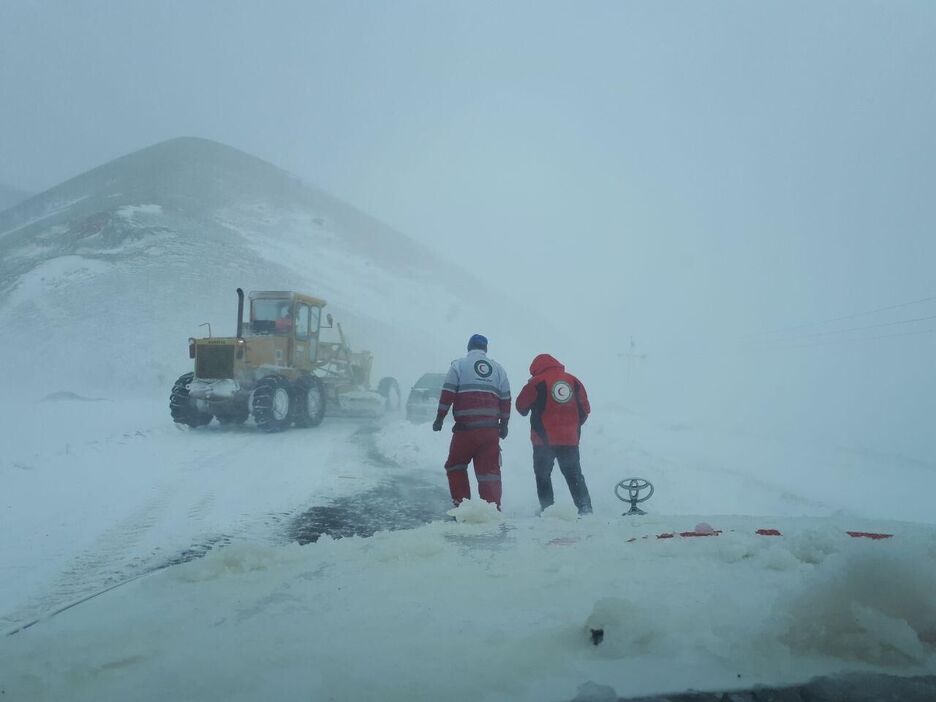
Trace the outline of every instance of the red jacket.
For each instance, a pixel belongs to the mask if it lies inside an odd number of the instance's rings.
[[[564,366],[549,354],[539,354],[532,362],[530,368],[531,377],[518,396],[516,402],[516,409],[522,415],[531,414],[531,440],[534,445],[569,446],[578,446],[582,426],[590,412],[590,406],[585,388],[576,377],[566,372]]]

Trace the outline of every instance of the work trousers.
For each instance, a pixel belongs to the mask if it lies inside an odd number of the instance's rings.
[[[497,428],[461,430],[453,432],[448,458],[445,464],[452,501],[457,507],[464,499],[470,499],[471,492],[467,470],[469,463],[473,462],[480,497],[485,501],[495,503],[500,510],[502,493],[499,433]]]
[[[537,492],[541,509],[545,509],[554,503],[554,496],[551,477],[554,462],[558,460],[559,467],[567,483],[574,503],[580,514],[592,513],[592,507],[589,492],[581,468],[579,446],[543,446],[533,445],[533,458]]]

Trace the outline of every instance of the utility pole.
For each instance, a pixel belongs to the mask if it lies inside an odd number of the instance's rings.
[[[629,350],[625,353],[619,354],[619,356],[624,358],[624,377],[625,385],[627,385],[633,370],[635,370],[634,364],[638,361],[642,361],[646,359],[646,354],[638,354],[636,351],[636,345],[634,337],[630,336]]]

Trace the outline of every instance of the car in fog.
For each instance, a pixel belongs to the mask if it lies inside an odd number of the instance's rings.
[[[434,420],[437,414],[440,393],[446,376],[442,373],[426,373],[421,376],[410,390],[406,405],[406,416],[409,421],[416,423],[422,423]]]

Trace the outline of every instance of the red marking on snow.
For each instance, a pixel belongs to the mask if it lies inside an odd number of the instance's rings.
[[[722,530],[715,530],[711,531],[700,531],[666,532],[655,535],[657,539],[672,539],[677,536],[684,537],[695,537],[716,536],[722,534]],[[847,531],[846,533],[853,538],[867,538],[873,540],[880,540],[892,538],[894,534],[856,531]],[[763,536],[783,536],[782,532],[776,529],[769,528],[756,529],[755,534]],[[637,540],[635,536],[627,540],[627,543],[631,543]],[[648,539],[648,536],[642,536],[641,539]],[[558,542],[564,540],[557,539],[553,542]]]
[[[560,538],[555,538],[548,542],[548,545],[571,545],[576,543],[580,540],[575,537],[558,537]]]
[[[678,536],[685,537],[700,537],[717,536],[723,532],[720,530],[715,530],[713,531],[692,531],[680,532]]]
[[[874,540],[879,540],[893,537],[893,534],[878,533],[854,531],[847,531],[846,533],[853,538],[868,538]]]
[[[676,537],[677,535],[681,537],[697,537],[716,536],[722,533],[721,529],[710,531],[686,531],[677,533],[673,532],[667,532],[659,534],[655,537],[658,539],[671,539]]]

